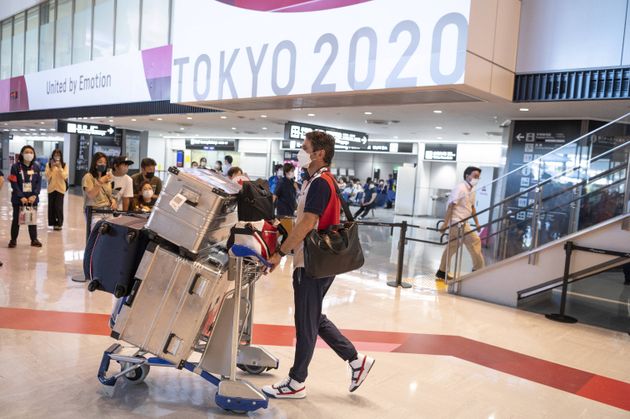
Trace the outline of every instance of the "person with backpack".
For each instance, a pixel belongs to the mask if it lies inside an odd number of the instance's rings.
[[[52,153],[51,157],[48,163],[45,167],[45,174],[48,181],[48,225],[57,231],[61,230],[63,225],[64,215],[63,211],[64,207],[64,199],[67,188],[67,182],[69,174],[68,167],[63,160],[63,155],[61,149],[55,149]]]
[[[13,216],[11,228],[11,238],[8,245],[9,248],[15,248],[17,244],[17,240],[20,226],[19,221],[21,208],[26,206],[37,207],[39,200],[39,194],[41,190],[42,179],[40,165],[35,161],[36,157],[34,148],[29,145],[24,145],[17,157],[17,162],[12,165],[9,179],[12,188],[11,201],[13,209]],[[28,225],[28,229],[32,247],[42,247],[42,243],[38,240],[37,233],[37,225]]]
[[[308,368],[314,353],[318,334],[348,365],[351,373],[349,391],[353,392],[363,383],[375,362],[373,358],[357,352],[354,346],[322,312],[323,300],[336,277],[314,278],[306,274],[304,255],[304,238],[314,229],[323,230],[340,223],[340,214],[341,204],[336,192],[336,181],[329,170],[334,154],[335,138],[318,130],[306,134],[302,147],[298,154],[299,165],[307,170],[307,178],[304,182],[298,204],[296,223],[288,237],[269,260],[274,269],[280,264],[282,257],[294,250],[293,266],[294,314],[296,337],[295,359],[287,377],[277,383],[263,387],[263,392],[272,398],[299,399],[306,397],[305,381],[308,375]]]

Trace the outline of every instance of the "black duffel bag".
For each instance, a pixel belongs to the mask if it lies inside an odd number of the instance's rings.
[[[247,181],[243,182],[242,187],[237,199],[238,205],[238,221],[251,221],[270,220],[274,219],[273,195],[270,190],[268,182],[262,179],[254,181]]]
[[[325,278],[352,271],[364,265],[364,258],[359,239],[358,227],[346,203],[342,198],[336,182],[333,178],[336,193],[347,219],[343,224],[331,226],[324,230],[312,230],[306,237],[304,241],[304,261],[306,274],[313,278]]]

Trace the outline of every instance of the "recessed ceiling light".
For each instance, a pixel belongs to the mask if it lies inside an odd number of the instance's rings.
[[[440,130],[444,127],[438,126],[436,126],[435,129]]]
[[[528,112],[529,110],[529,108],[519,108],[519,111],[524,112]]]
[[[265,127],[262,127],[262,130],[266,130],[269,128]]]
[[[8,123],[5,122],[4,125],[7,126],[8,126]]]
[[[20,131],[23,132],[28,131],[26,129],[22,128],[21,127]]]
[[[441,140],[444,138],[442,137],[437,137],[437,140]]]
[[[397,139],[400,137],[396,136],[393,136],[393,139]]]
[[[44,121],[40,121],[40,124],[43,125],[46,123]],[[6,125],[6,124],[5,123],[5,125]]]
[[[36,129],[32,128],[28,129],[31,131],[38,131]]]
[[[164,120],[160,117],[156,118],[158,121],[161,121]]]
[[[18,131],[18,129],[14,128],[12,128],[11,131]]]
[[[56,129],[54,128],[50,128],[49,131],[56,131]]]
[[[263,118],[267,118],[267,115],[263,114],[261,114],[260,117]]]
[[[132,118],[131,120],[132,122],[136,122],[138,120],[136,118]]]
[[[227,116],[223,115],[222,116],[221,114],[220,119],[227,119]]]
[[[193,118],[189,116],[187,118],[188,120],[192,120]]]
[[[184,130],[185,128],[184,127],[180,127],[180,130]]]
[[[111,123],[115,121],[113,119],[109,119],[110,124]]]
[[[238,129],[235,127],[230,128],[233,130],[234,130]]]
[[[42,132],[42,133],[39,134],[41,135],[46,135],[46,134]]]
[[[441,114],[444,112],[441,110],[433,110],[433,113],[437,114]]]
[[[373,113],[369,111],[365,111],[364,114],[365,115],[372,115]]]
[[[312,117],[316,115],[313,113],[308,113],[307,116]]]
[[[42,131],[46,131],[46,129],[45,128],[41,128],[38,130]]]
[[[4,131],[7,132],[5,131],[10,131],[10,129],[6,128],[2,130]]]

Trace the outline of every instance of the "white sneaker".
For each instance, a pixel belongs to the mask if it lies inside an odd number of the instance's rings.
[[[348,363],[349,367],[350,377],[350,382],[349,391],[354,392],[363,382],[366,378],[375,362],[374,359],[366,355],[359,353],[357,359]]]
[[[287,376],[285,379],[275,384],[262,387],[263,392],[270,397],[280,399],[301,399],[306,397],[306,393],[305,384],[296,381]]]

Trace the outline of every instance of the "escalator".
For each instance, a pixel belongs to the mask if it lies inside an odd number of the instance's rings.
[[[524,186],[505,198],[478,213],[488,213],[488,222],[479,228],[484,230],[483,251],[486,267],[471,273],[469,256],[460,244],[450,261],[449,272],[453,276],[448,285],[449,292],[490,302],[542,312],[557,311],[558,292],[564,278],[567,243],[596,251],[575,251],[569,254],[568,277],[571,289],[567,296],[574,306],[604,303],[621,313],[626,313],[623,323],[630,318],[626,288],[630,289],[630,285],[624,285],[620,268],[630,261],[630,218],[630,113],[593,131],[496,179],[490,187],[503,196],[506,186],[519,182]],[[616,271],[616,281],[596,280]],[[463,224],[460,235],[450,239],[462,242]],[[604,254],[601,250],[619,252],[615,254]],[[522,181],[525,173],[529,177],[527,182]]]

